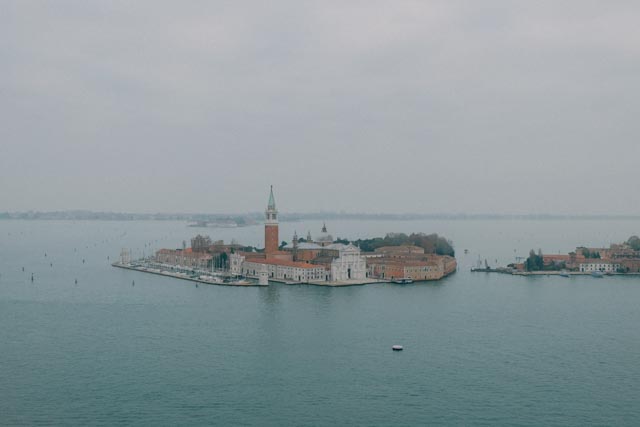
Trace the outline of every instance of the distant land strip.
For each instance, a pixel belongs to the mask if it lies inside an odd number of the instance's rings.
[[[37,211],[15,212],[0,212],[0,220],[100,220],[123,221],[187,221],[202,226],[246,226],[262,223],[264,212],[254,212],[238,214],[190,213],[138,213],[106,212],[79,210],[69,210],[67,211]],[[466,213],[428,213],[423,214],[411,213],[394,214],[390,213],[356,213],[334,212],[315,212],[311,213],[281,213],[280,221],[327,220],[640,220],[640,214],[498,214],[482,213],[478,214]]]

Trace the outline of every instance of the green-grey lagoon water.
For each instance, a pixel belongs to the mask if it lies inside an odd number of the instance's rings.
[[[468,272],[479,258],[505,264],[533,249],[564,253],[578,245],[607,245],[640,233],[639,221],[342,221],[327,224],[334,237],[371,237],[393,231],[439,232],[454,241],[460,271],[440,282],[399,285],[385,284],[340,288],[271,284],[268,288],[241,288],[210,286],[110,267],[123,246],[145,255],[161,247],[178,247],[195,233],[204,232],[215,238],[262,246],[262,226],[233,229],[197,229],[175,222],[0,221],[0,425],[92,425],[96,424],[155,425],[555,425],[638,425],[640,418],[640,277],[571,277],[517,277]],[[321,223],[281,223],[281,239],[289,240],[294,231],[318,233]],[[392,344],[404,345],[404,352],[391,352]]]

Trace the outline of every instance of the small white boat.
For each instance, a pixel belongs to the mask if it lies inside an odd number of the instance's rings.
[[[408,284],[413,283],[413,280],[410,278],[399,278],[391,281],[393,282],[391,283],[398,284]]]
[[[604,275],[604,273],[600,271],[592,271],[591,274],[592,277],[597,278],[602,278]]]
[[[399,345],[393,345],[392,348],[393,351],[401,351],[403,350],[403,346]]]
[[[566,277],[570,277],[570,273],[566,270],[561,270],[559,274],[561,275],[559,276]]]

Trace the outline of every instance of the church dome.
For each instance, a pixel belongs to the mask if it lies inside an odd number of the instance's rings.
[[[321,243],[332,243],[333,241],[333,237],[327,231],[326,224],[323,224],[323,227],[321,233],[317,239],[316,238],[316,242]]]

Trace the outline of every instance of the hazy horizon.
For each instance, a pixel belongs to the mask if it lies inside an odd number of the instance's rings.
[[[309,2],[281,1],[276,3],[119,1],[109,2],[83,1],[29,2],[7,0],[0,15],[0,117],[0,212],[76,210],[123,212],[257,212],[265,208],[271,183],[280,212],[368,212],[420,214],[457,213],[480,214],[640,214],[640,195],[635,188],[639,154],[640,68],[640,2],[511,2],[505,1]]]
[[[580,214],[544,212],[535,213],[517,212],[479,212],[475,213],[463,212],[360,212],[342,211],[279,211],[280,221],[294,221],[312,219],[330,221],[334,219],[355,219],[390,220],[439,219],[464,220],[501,219],[508,220],[517,219],[530,220],[545,219],[560,220],[564,219],[571,220],[575,219],[594,220],[602,219],[635,220],[640,219],[640,214],[578,213]],[[222,219],[230,219],[236,217],[243,217],[247,219],[256,219],[255,224],[261,224],[265,211],[230,211],[226,212],[186,211],[138,211],[99,211],[76,209],[68,210],[52,210],[0,211],[0,219],[89,219],[104,220],[128,220],[127,216],[135,217],[134,220],[145,219],[153,219],[166,220],[174,217],[180,221],[192,221]]]

